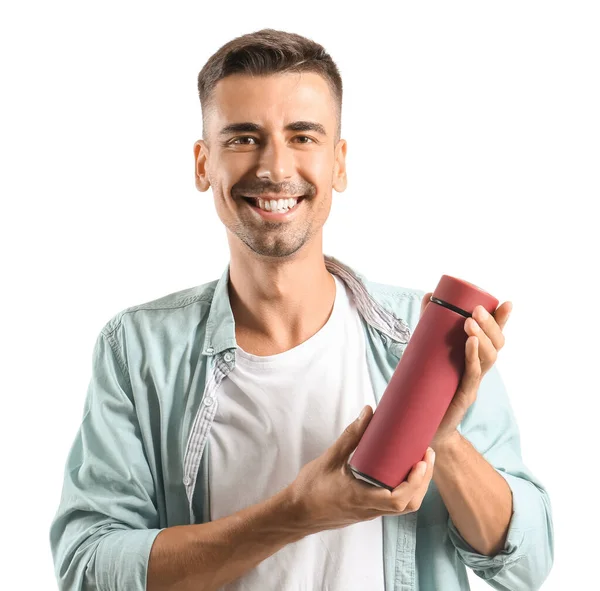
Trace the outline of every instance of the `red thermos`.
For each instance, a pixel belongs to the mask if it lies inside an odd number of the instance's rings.
[[[405,349],[367,428],[349,461],[349,466],[355,477],[375,485],[392,490],[405,480],[415,464],[423,459],[427,448],[433,439],[456,391],[464,371],[467,334],[464,329],[465,319],[471,316],[476,306],[481,305],[492,315],[500,302],[474,284],[443,274]]]

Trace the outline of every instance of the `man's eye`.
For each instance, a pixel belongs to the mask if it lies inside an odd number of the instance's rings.
[[[239,143],[238,142],[238,140],[243,140],[247,139],[255,141],[257,139],[251,136],[242,136],[237,138],[236,138],[230,142],[233,144]],[[251,145],[244,142],[242,145]]]
[[[257,142],[257,138],[250,136],[241,136],[231,140],[230,144],[241,145],[252,145]],[[299,143],[303,144],[314,143],[314,140],[308,136],[299,135],[301,136],[295,136],[294,140],[295,139],[308,140],[306,141],[300,141]],[[243,140],[252,140],[252,143],[249,143]]]

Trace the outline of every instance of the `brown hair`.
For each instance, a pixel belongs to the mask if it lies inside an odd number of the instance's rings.
[[[220,80],[235,73],[263,76],[291,71],[296,72],[314,72],[323,76],[329,86],[337,104],[337,119],[336,144],[341,135],[341,114],[343,87],[339,70],[330,56],[320,44],[297,34],[267,28],[235,38],[224,45],[210,57],[198,75],[198,89],[202,112],[203,129],[206,129],[206,114],[210,110],[213,90]]]

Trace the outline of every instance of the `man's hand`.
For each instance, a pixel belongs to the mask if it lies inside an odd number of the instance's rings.
[[[398,515],[418,510],[427,491],[433,473],[434,455],[433,450],[427,450],[424,458],[413,467],[406,480],[398,485],[393,491],[377,487],[355,478],[347,464],[350,455],[356,447],[373,415],[372,407],[366,406],[366,414],[349,425],[335,443],[319,457],[303,466],[295,480],[288,487],[298,526],[313,533],[324,530],[341,528],[357,522],[370,520],[383,515]]]
[[[465,347],[465,370],[461,381],[449,407],[430,445],[434,450],[438,450],[447,442],[458,436],[457,427],[462,420],[467,410],[475,401],[481,380],[497,359],[498,353],[505,344],[505,338],[502,331],[506,324],[512,308],[512,303],[508,301],[500,305],[491,316],[481,305],[474,308],[473,317],[466,319],[464,327],[468,336]],[[433,291],[425,294],[421,304],[420,318],[430,301]]]

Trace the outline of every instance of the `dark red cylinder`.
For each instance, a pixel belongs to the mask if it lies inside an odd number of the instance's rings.
[[[471,316],[476,306],[481,305],[492,315],[500,302],[474,284],[443,274],[405,349],[367,428],[349,461],[349,467],[355,476],[372,484],[392,490],[405,480],[415,464],[422,460],[442,421],[464,373],[467,334],[464,328],[465,319]]]

